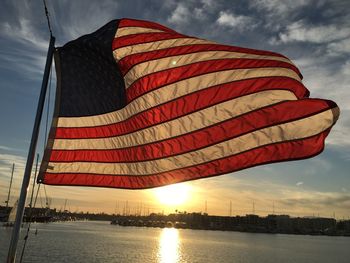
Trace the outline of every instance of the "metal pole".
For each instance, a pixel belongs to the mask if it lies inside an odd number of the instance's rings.
[[[8,195],[6,203],[6,207],[10,206],[9,205],[10,196],[12,184],[14,171],[15,165],[15,163],[13,163],[12,168],[12,170],[10,182],[8,193]]]
[[[11,263],[15,262],[16,250],[19,237],[20,228],[24,212],[27,190],[30,180],[31,172],[35,155],[36,147],[37,144],[43,110],[46,94],[48,79],[53,57],[54,49],[55,39],[51,34],[50,38],[50,42],[48,50],[47,57],[43,79],[41,89],[36,115],[35,121],[33,129],[31,141],[26,164],[19,201],[17,211],[16,218],[13,229],[12,234],[10,245],[8,253],[7,263]]]

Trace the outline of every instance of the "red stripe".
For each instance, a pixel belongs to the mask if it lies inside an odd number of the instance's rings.
[[[329,129],[319,135],[302,140],[279,143],[257,148],[240,154],[211,162],[195,166],[164,173],[146,176],[131,176],[109,175],[81,174],[74,174],[64,173],[58,174],[44,173],[44,183],[55,185],[69,185],[86,186],[109,187],[135,189],[149,188],[185,181],[209,177],[236,171],[255,166],[275,162],[302,159],[314,156],[322,151],[324,147],[324,141],[329,131]]]
[[[56,162],[71,162],[78,161],[101,162],[129,162],[142,161],[163,158],[170,156],[177,155],[196,150],[255,131],[262,128],[276,125],[282,123],[290,122],[294,120],[301,119],[325,110],[329,108],[327,101],[306,99],[307,100],[291,101],[282,103],[245,114],[239,117],[231,119],[214,126],[195,131],[191,133],[146,145],[141,145],[129,148],[110,150],[68,150],[64,151],[58,150],[53,150],[49,161]]]
[[[124,121],[109,125],[88,127],[71,127],[67,128],[57,127],[55,136],[57,139],[82,138],[98,138],[115,136],[129,133],[176,118],[218,103],[237,97],[265,90],[281,89],[292,91],[299,98],[303,97],[307,91],[300,82],[294,81],[292,79],[278,78],[266,78],[262,79],[255,79],[236,82],[215,86],[207,89],[192,93],[175,100],[169,102],[139,113]]]
[[[129,103],[136,98],[141,96],[146,93],[164,86],[189,78],[219,71],[238,69],[243,69],[267,67],[287,68],[292,70],[297,71],[295,67],[288,63],[278,61],[268,60],[239,59],[238,59],[223,59],[219,60],[204,61],[165,70],[157,72],[144,76],[133,83],[127,90],[127,102]]]
[[[163,32],[161,33],[143,33],[132,35],[123,36],[118,38],[115,38],[112,43],[112,50],[132,45],[140,44],[158,41],[163,40],[173,39],[184,38],[189,38],[186,36],[181,34],[175,33],[169,33]]]
[[[232,46],[228,46],[217,44],[197,44],[195,45],[190,45],[174,47],[158,50],[140,53],[130,55],[123,58],[119,61],[120,68],[123,74],[125,74],[135,65],[144,62],[161,58],[173,56],[193,53],[205,51],[222,51],[237,52],[251,54],[259,55],[274,56],[286,58],[285,56],[273,52],[257,50],[245,48]],[[298,70],[298,74],[302,75],[301,74]]]
[[[131,19],[126,19],[124,18],[120,20],[118,28],[127,27],[143,27],[148,28],[161,30],[171,32],[175,32],[175,31],[160,24],[153,22],[141,20]]]

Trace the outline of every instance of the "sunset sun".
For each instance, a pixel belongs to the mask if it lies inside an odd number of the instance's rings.
[[[153,190],[156,197],[161,204],[169,206],[172,206],[184,204],[190,198],[191,192],[191,186],[186,183],[183,183],[179,184],[175,184],[162,187],[156,188]]]

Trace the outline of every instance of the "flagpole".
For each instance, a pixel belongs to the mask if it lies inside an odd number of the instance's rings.
[[[27,194],[27,190],[29,185],[32,167],[33,165],[40,127],[40,123],[41,121],[46,94],[48,81],[54,52],[55,37],[50,34],[50,42],[48,50],[45,68],[37,109],[35,121],[33,129],[32,136],[25,169],[20,196],[18,203],[16,218],[13,228],[10,245],[8,253],[7,263],[11,263],[15,262],[16,250],[19,237],[20,227],[22,223],[22,219],[24,214],[25,204]]]

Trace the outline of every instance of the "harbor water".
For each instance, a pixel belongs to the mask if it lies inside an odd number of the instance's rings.
[[[23,262],[129,262],[136,263],[155,262],[164,263],[203,262],[228,263],[274,262],[297,263],[327,262],[346,263],[350,262],[350,237],[311,236],[297,235],[269,234],[248,233],[221,231],[192,230],[188,229],[131,227],[124,227],[108,224],[110,222],[78,221],[76,222],[60,222],[45,224],[33,224],[25,252]],[[0,262],[5,262],[12,228],[0,227]],[[22,248],[24,235],[27,228],[22,228],[17,256]]]

